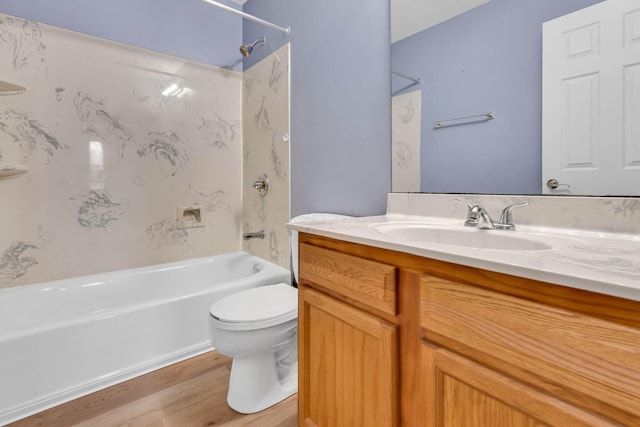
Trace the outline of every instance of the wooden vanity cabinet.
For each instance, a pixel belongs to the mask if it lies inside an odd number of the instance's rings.
[[[370,426],[391,427],[398,426],[398,371],[399,367],[398,328],[395,318],[396,267],[300,242],[299,316],[299,426]]]
[[[300,395],[300,426],[443,426],[450,427],[539,426],[640,426],[640,303],[632,301],[367,246],[300,233]]]

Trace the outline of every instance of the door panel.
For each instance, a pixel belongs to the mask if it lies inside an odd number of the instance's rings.
[[[640,169],[640,69],[640,62],[624,68],[624,95],[625,99],[624,118],[624,165],[625,169]],[[640,22],[636,25],[640,28]],[[640,40],[639,35],[636,40]],[[640,15],[637,19],[640,21]]]
[[[398,425],[398,348],[396,327],[378,318],[316,291],[303,288],[300,293],[299,364],[301,390],[299,416],[300,425],[326,427],[353,427],[357,426],[376,427],[390,427]]]
[[[423,395],[423,405],[427,408],[426,417],[421,424],[426,427],[495,427],[582,426],[603,427],[617,425],[608,420],[585,411],[539,391],[502,374],[446,349],[433,346],[425,342],[422,346],[422,368],[426,383]]]
[[[640,122],[640,33],[640,8],[637,0],[609,0],[545,23],[543,27],[543,194],[640,195]],[[552,178],[563,184],[555,189],[549,188],[546,184]]]

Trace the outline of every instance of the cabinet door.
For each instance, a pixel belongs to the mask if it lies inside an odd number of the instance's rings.
[[[396,327],[378,318],[311,289],[303,288],[300,292],[299,323],[299,371],[300,375],[299,402],[299,425],[304,426],[337,427],[375,426],[388,427],[398,426],[398,344]]]
[[[599,417],[539,391],[446,349],[434,347],[424,342],[422,348],[422,369],[425,381],[422,393],[422,405],[426,410],[421,425],[432,427],[481,427],[586,426],[596,426],[600,427],[617,425],[606,419]]]

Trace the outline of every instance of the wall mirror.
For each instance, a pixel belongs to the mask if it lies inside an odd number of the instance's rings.
[[[543,0],[532,2],[513,0],[391,0],[392,58],[392,191],[407,192],[508,194],[601,195],[640,196],[640,123],[632,117],[640,117],[640,7],[632,0]],[[568,58],[582,66],[597,57],[602,62],[611,62],[607,44],[609,39],[627,49],[624,62],[615,73],[615,90],[604,90],[605,70],[575,71],[560,78],[550,95],[543,94],[543,44],[543,23],[581,10],[595,10],[575,22],[553,29],[559,34],[551,38],[545,26],[545,67],[549,50],[557,49],[556,56]],[[613,162],[625,173],[627,184],[621,185],[620,175],[596,172]],[[553,126],[556,133],[553,153],[542,143]],[[620,110],[613,119],[599,116],[601,110],[609,110],[614,103]],[[557,175],[547,169],[552,162],[566,173]],[[615,12],[600,8],[606,3],[620,7]],[[556,64],[557,72],[563,73],[568,65]],[[612,92],[618,97],[604,99],[603,93]],[[581,174],[593,171],[586,181]]]

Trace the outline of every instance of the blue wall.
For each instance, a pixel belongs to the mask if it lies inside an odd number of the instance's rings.
[[[5,0],[0,3],[0,12],[49,24],[214,65],[241,69],[239,48],[243,28],[245,42],[250,42],[262,35],[267,35],[267,45],[257,48],[244,65],[248,67],[286,42],[292,42],[291,122],[292,168],[292,214],[323,211],[359,215],[384,214],[387,194],[391,189],[390,152],[390,51],[389,0],[368,0],[364,8],[362,2],[339,0],[313,2],[294,0],[251,0],[244,6],[244,10],[280,25],[293,28],[290,36],[247,21],[197,0],[113,0],[100,2],[83,0]]]
[[[389,0],[369,0],[365,2],[349,0],[303,1],[297,0],[248,0],[243,10],[281,26],[290,26],[292,30],[289,36],[246,21],[243,27],[245,42],[250,42],[265,34],[267,40],[266,49],[256,49],[245,63],[247,67],[287,41],[291,41],[291,159],[292,215],[313,212],[333,212],[360,216],[382,214],[386,208],[386,194],[391,190],[390,105],[390,39]]]
[[[198,0],[106,0],[100,1],[78,0],[2,0],[0,4],[0,13],[16,16],[160,52],[185,58],[207,64],[238,70],[242,70],[241,56],[238,51],[242,36],[242,19]],[[224,0],[218,1],[238,8],[236,3]]]
[[[541,0],[533,1],[511,0],[493,0],[488,3],[450,20],[396,43],[392,47],[392,69],[422,80],[422,137],[422,191],[433,192],[463,193],[534,194],[541,192],[541,159],[542,23],[554,18],[597,3],[602,0]],[[487,122],[433,129],[434,121],[494,111],[497,119]]]

